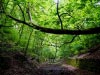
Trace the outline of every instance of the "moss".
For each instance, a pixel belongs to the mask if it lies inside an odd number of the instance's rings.
[[[67,62],[67,64],[69,64],[73,66],[78,67],[78,63],[77,59],[68,59]]]

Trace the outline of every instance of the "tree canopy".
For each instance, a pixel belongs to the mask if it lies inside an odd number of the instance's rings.
[[[9,12],[6,12],[6,10],[4,6],[1,8],[4,8],[5,10],[2,11],[7,15],[5,16],[7,16],[13,20],[18,21],[16,22],[22,23],[29,26],[34,28],[35,29],[39,30],[43,32],[58,34],[70,34],[74,35],[75,33],[75,35],[86,34],[93,34],[100,33],[99,29],[100,29],[99,25],[94,23],[96,23],[97,21],[97,24],[99,19],[97,15],[99,15],[99,5],[95,4],[97,3],[97,1],[93,1],[89,0],[91,1],[88,0],[84,2],[80,0],[76,1],[71,0],[73,1],[68,0],[70,1],[63,0],[58,2],[59,3],[54,3],[54,1],[50,0],[52,1],[47,0],[49,1],[27,1],[29,0],[17,1],[17,0],[15,1],[11,0],[13,1],[8,1],[8,3],[7,7],[8,6],[13,6],[12,9],[10,8],[12,11],[13,13],[17,14],[22,14],[22,18],[24,19],[19,19],[13,17],[14,16],[9,15],[8,16]],[[45,21],[44,24],[42,25],[41,21],[39,24],[39,25],[34,23],[32,20],[36,20],[35,16],[36,17],[38,18],[36,19],[40,19],[40,22],[42,19],[42,22],[46,20],[45,18],[50,16],[51,21],[52,19],[52,17],[55,21],[55,23],[51,22],[50,21],[50,25],[48,23],[48,22],[45,24]],[[14,12],[13,12],[14,8],[16,8],[21,11],[16,13]],[[26,19],[25,15],[29,18],[26,20],[25,19]],[[45,27],[44,25],[50,26],[48,27]],[[49,4],[47,8],[46,5],[48,4]],[[29,22],[29,23],[25,21],[27,21],[28,20]],[[60,27],[59,23],[60,24],[62,25]],[[57,17],[58,15],[58,19],[57,21]],[[53,27],[53,29],[51,28],[49,28],[51,27]],[[43,13],[40,15],[38,14]],[[11,3],[13,4],[9,4],[9,3]],[[67,20],[69,22],[66,22]],[[38,3],[36,4],[33,3]],[[59,25],[58,26],[57,26],[55,25]],[[55,27],[52,26],[56,26],[56,27]],[[54,16],[55,18],[53,18]],[[65,19],[66,21],[64,21]],[[30,22],[31,20],[31,24]],[[36,22],[38,22],[37,20]],[[90,14],[91,13],[93,14]],[[38,15],[35,15],[36,14]],[[19,15],[18,17],[19,18]],[[20,17],[21,18],[21,15]],[[48,18],[47,21],[48,19],[49,20]]]
[[[92,47],[92,46],[100,43],[100,19],[100,4],[99,0],[0,0],[0,42],[5,41],[9,42],[14,43],[18,46],[19,46],[24,49],[25,54],[27,53],[32,54],[30,55],[43,59],[41,60],[45,60],[45,58],[58,57],[58,58],[72,56],[79,53],[83,53],[87,51],[89,49],[88,48]],[[52,34],[47,34],[50,33]],[[49,52],[49,56],[48,54]]]

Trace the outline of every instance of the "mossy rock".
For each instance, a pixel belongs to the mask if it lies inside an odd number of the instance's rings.
[[[67,64],[69,64],[73,66],[78,67],[78,60],[76,59],[68,59],[67,62]]]

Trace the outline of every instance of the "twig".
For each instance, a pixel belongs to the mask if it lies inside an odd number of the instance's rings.
[[[73,38],[68,42],[64,42],[60,47],[64,45],[64,44],[68,44],[73,42],[78,35],[77,35],[73,36]]]
[[[64,15],[68,14],[69,17],[70,15],[73,19],[73,16],[72,16],[67,12],[60,14],[60,17]]]
[[[18,4],[19,7],[22,13],[24,21],[25,21],[25,16],[23,11],[20,5]]]

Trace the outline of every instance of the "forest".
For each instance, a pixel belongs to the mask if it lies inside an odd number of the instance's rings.
[[[0,0],[0,75],[100,75],[100,23],[100,0]]]

